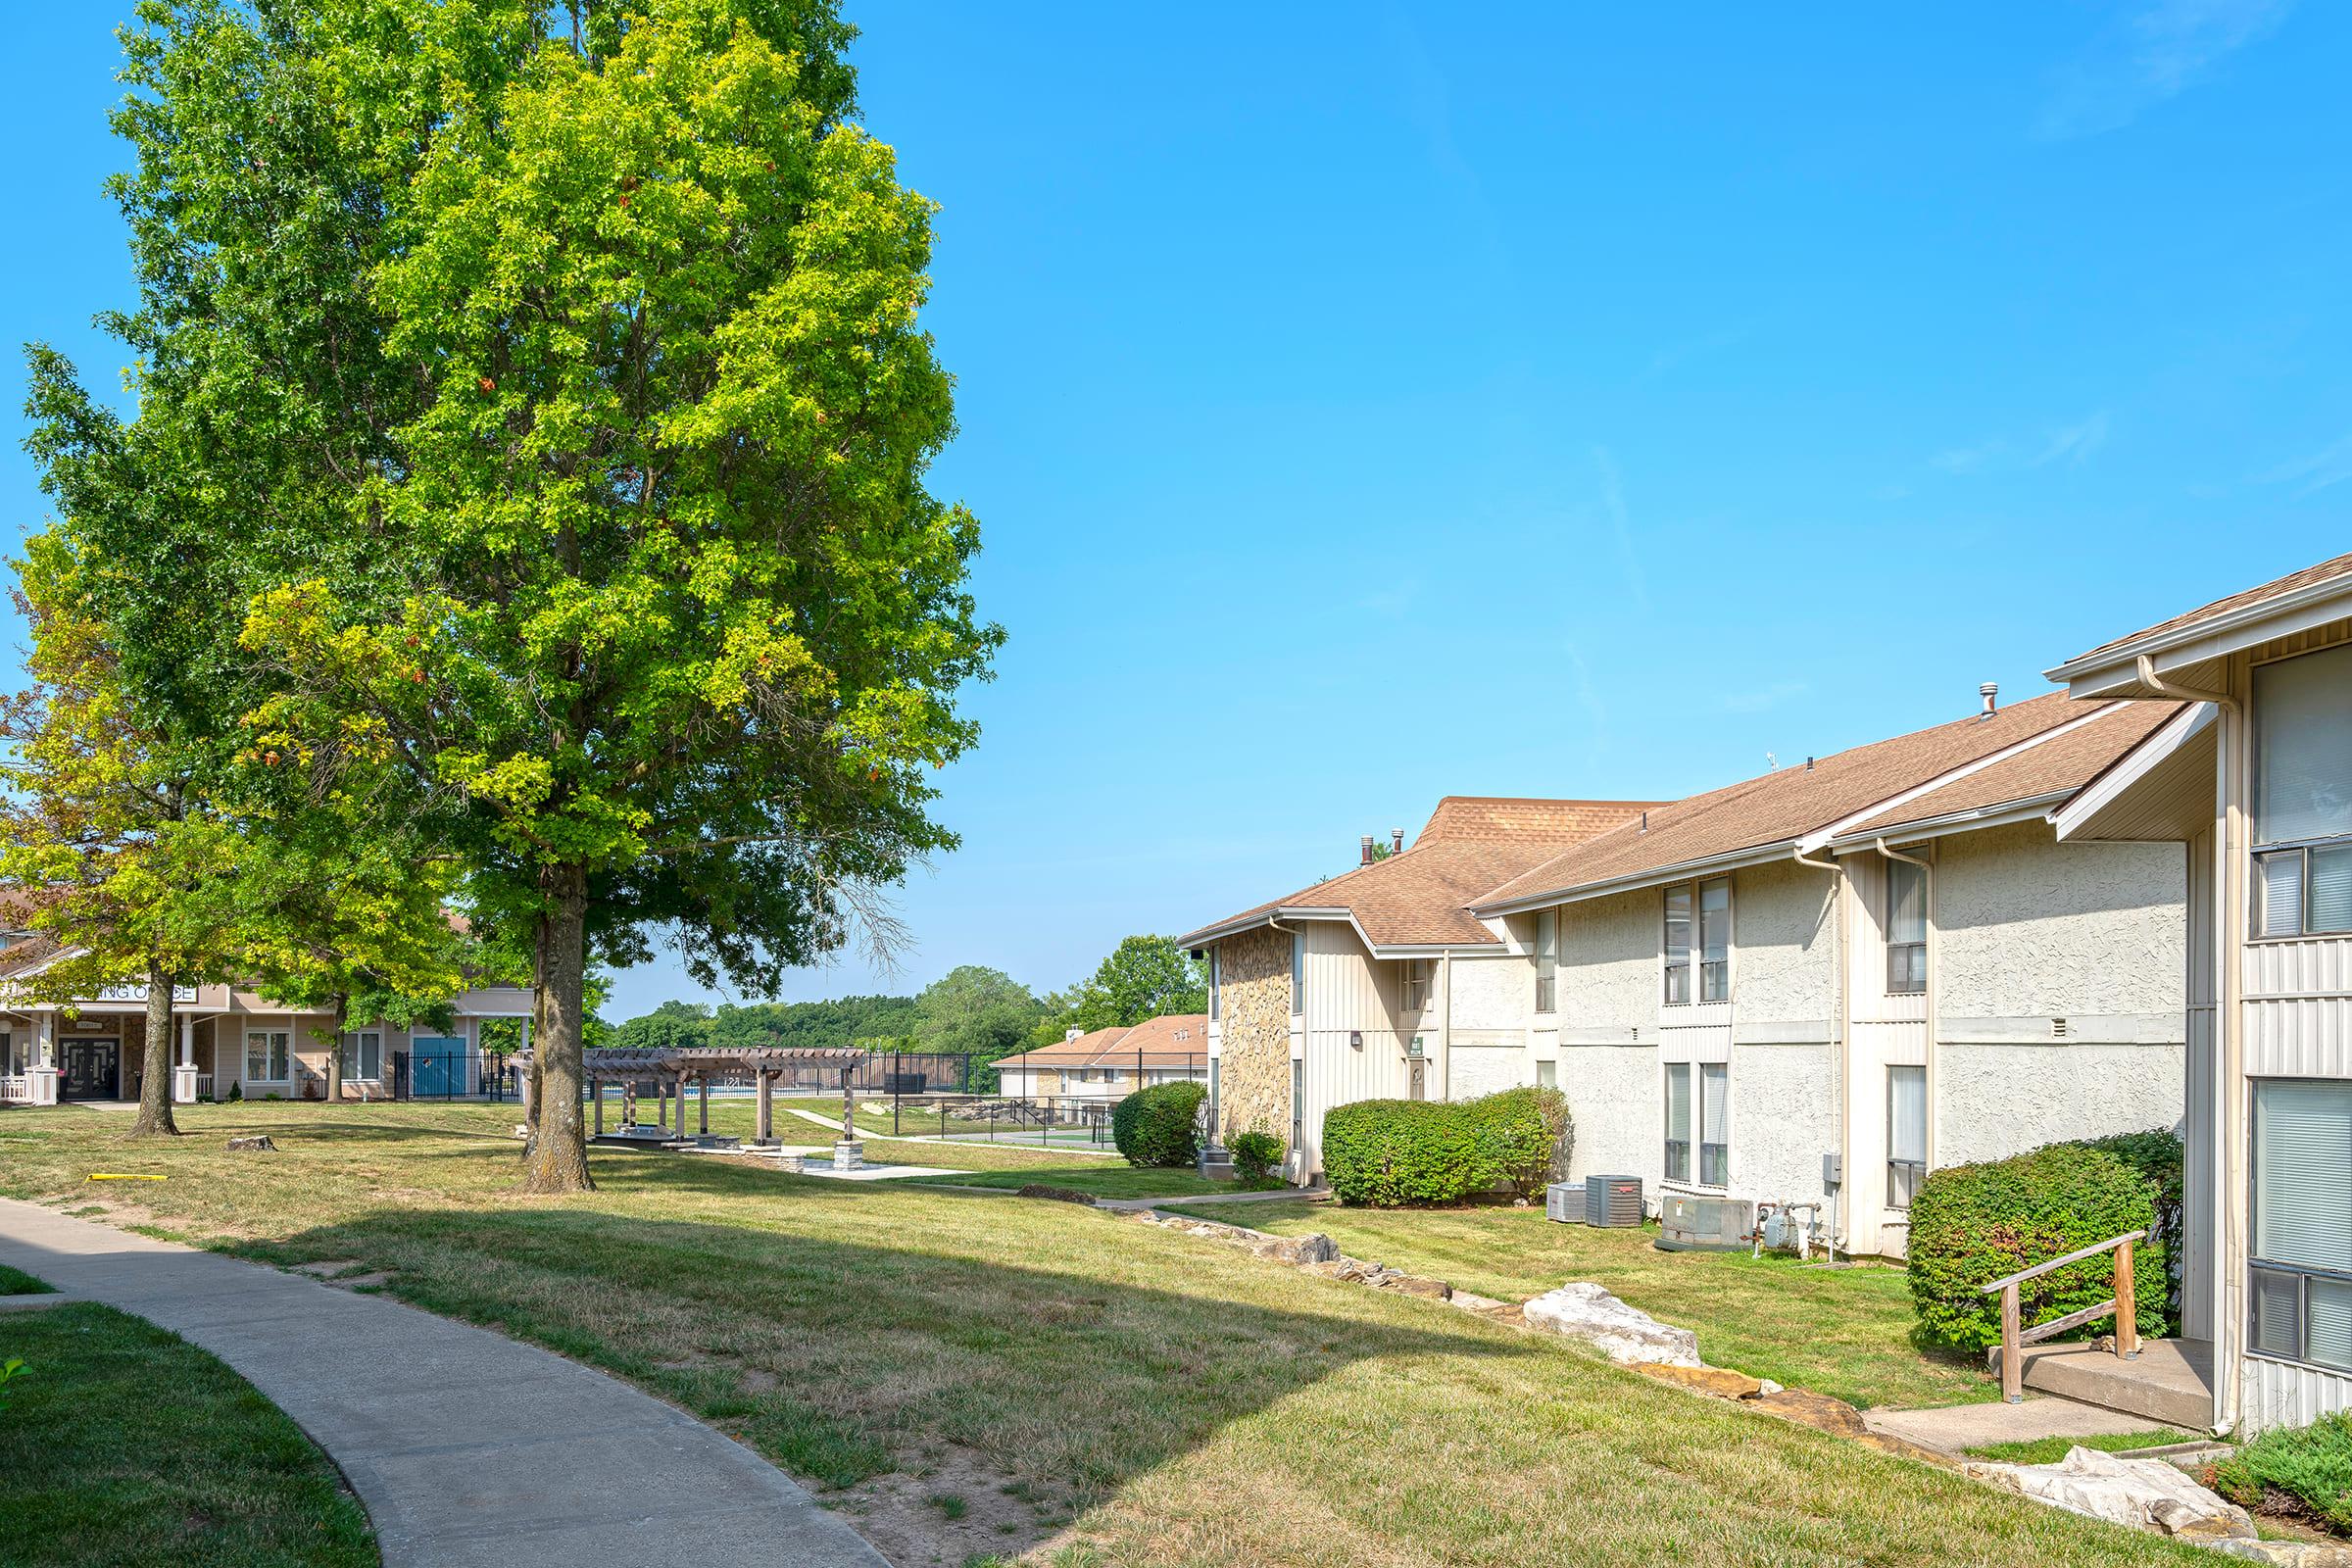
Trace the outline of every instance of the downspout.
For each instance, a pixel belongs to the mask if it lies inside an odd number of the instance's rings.
[[[1796,864],[1826,871],[1831,877],[1831,904],[1835,956],[1835,975],[1831,1016],[1833,1078],[1837,1100],[1837,1144],[1840,1178],[1838,1192],[1829,1197],[1832,1217],[1827,1236],[1828,1259],[1834,1265],[1838,1243],[1838,1225],[1844,1216],[1843,1194],[1850,1181],[1850,1153],[1847,1119],[1845,1023],[1848,987],[1848,955],[1845,929],[1844,869],[1837,859],[1815,859],[1799,848],[1792,853]]]

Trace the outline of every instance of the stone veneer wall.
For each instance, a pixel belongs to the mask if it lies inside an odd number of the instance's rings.
[[[1218,945],[1222,1040],[1219,1090],[1223,1138],[1245,1131],[1268,1132],[1289,1143],[1291,1130],[1291,935],[1262,927],[1227,939]]]

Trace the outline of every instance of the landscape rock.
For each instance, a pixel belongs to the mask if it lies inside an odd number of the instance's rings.
[[[1329,1236],[1322,1233],[1311,1233],[1302,1237],[1287,1238],[1267,1236],[1251,1244],[1251,1250],[1260,1257],[1295,1265],[1315,1264],[1329,1261],[1339,1256],[1337,1246]]]
[[[1454,1307],[1483,1315],[1493,1315],[1508,1312],[1517,1313],[1517,1308],[1510,1303],[1470,1292],[1456,1290],[1446,1298]]]
[[[1390,1277],[1382,1282],[1380,1288],[1419,1297],[1442,1300],[1449,1298],[1453,1293],[1450,1285],[1443,1281],[1394,1272]]]
[[[2114,1523],[2211,1544],[2227,1540],[2253,1541],[2256,1532],[2245,1510],[2216,1494],[2165,1460],[2132,1457],[2076,1446],[2058,1464],[2034,1466],[1978,1461],[1964,1466],[1965,1474],[2009,1488],[2037,1500]]]
[[[1726,1399],[1747,1399],[1756,1397],[1764,1392],[1761,1380],[1728,1369],[1702,1365],[1694,1367],[1648,1362],[1635,1363],[1635,1370],[1656,1379],[1699,1393]]]
[[[1750,1405],[1831,1434],[1860,1439],[1869,1435],[1860,1413],[1854,1406],[1841,1400],[1801,1390],[1779,1388],[1769,1393],[1762,1393],[1747,1401]]]
[[[1595,1283],[1574,1282],[1523,1303],[1527,1325],[1588,1342],[1621,1364],[1648,1363],[1694,1368],[1701,1365],[1693,1331],[1666,1325],[1626,1303]]]
[[[2279,1540],[2268,1541],[2231,1538],[2205,1543],[2216,1551],[2245,1560],[2277,1565],[2280,1568],[2352,1568],[2352,1547],[2324,1543]]]
[[[276,1152],[276,1147],[270,1136],[266,1135],[232,1137],[227,1140],[226,1147],[230,1151],[253,1152]]]

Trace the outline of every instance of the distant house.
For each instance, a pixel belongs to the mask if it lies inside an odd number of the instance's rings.
[[[533,994],[523,987],[481,987],[452,998],[453,1026],[446,1034],[359,1020],[336,1040],[330,1013],[291,1009],[247,988],[210,985],[177,989],[174,1000],[175,1099],[226,1098],[233,1086],[246,1098],[318,1099],[324,1096],[329,1049],[340,1051],[344,1099],[381,1099],[391,1092],[396,1060],[407,1054],[413,1094],[465,1096],[482,1092],[481,1022],[490,1018],[530,1018]],[[112,987],[65,1004],[27,1001],[23,983],[73,953],[27,927],[22,898],[0,893],[0,1104],[138,1099],[145,1057],[146,987],[137,983]]]
[[[1070,1031],[1063,1042],[996,1061],[1002,1094],[1010,1098],[1047,1102],[1112,1102],[1153,1084],[1186,1081],[1208,1083],[1209,1063],[1205,1014],[1160,1015],[1131,1027],[1112,1027],[1090,1032]]]
[[[2301,1425],[2352,1406],[2352,554],[2217,601],[2075,658],[2050,672],[2080,698],[2170,698],[2189,705],[2057,814],[2057,831],[2068,844],[2165,842],[2185,846],[2191,880],[2187,916],[2191,961],[2184,1224],[2187,1273],[2183,1304],[2191,1366],[2210,1365],[2211,1420],[2223,1432]]]

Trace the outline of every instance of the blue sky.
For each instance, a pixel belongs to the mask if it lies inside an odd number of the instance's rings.
[[[1667,798],[1969,711],[1981,679],[2029,696],[2044,667],[2091,644],[2352,545],[2352,120],[2341,109],[2352,11],[2180,0],[2178,4],[1982,6],[1944,15],[1757,8],[1287,6],[1147,8],[855,4],[865,124],[900,149],[905,178],[942,204],[931,325],[959,383],[961,437],[935,473],[985,524],[977,591],[1010,635],[997,681],[970,694],[985,738],[945,779],[944,814],[965,842],[899,895],[915,943],[893,975],[855,959],[794,976],[787,998],[919,985],[960,962],[991,963],[1043,990],[1071,981],[1127,932],[1185,929],[1352,863],[1357,834],[1417,827],[1443,793]],[[103,127],[115,49],[102,7],[52,7],[21,20],[0,129],[22,151],[0,287],[9,339],[51,338],[108,381],[121,360],[85,323],[130,296],[120,224],[96,187],[122,158]],[[9,367],[0,510],[10,539],[45,514],[19,441],[21,369]],[[615,1017],[687,990],[672,964],[619,976]]]

